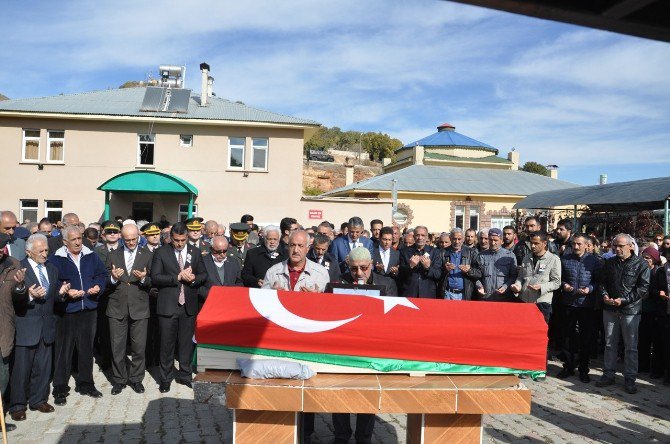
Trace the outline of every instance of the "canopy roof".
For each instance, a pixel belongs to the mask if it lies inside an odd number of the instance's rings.
[[[154,171],[150,171],[141,170],[123,173],[113,177],[98,187],[99,190],[115,192],[157,193],[182,194],[189,194],[198,195],[198,190],[192,185],[179,177]]]
[[[572,188],[560,190],[538,192],[530,195],[516,203],[513,208],[518,209],[545,209],[562,206],[583,205],[588,205],[594,209],[606,210],[629,209],[658,209],[663,208],[664,203],[670,196],[670,177],[663,177],[642,180]]]

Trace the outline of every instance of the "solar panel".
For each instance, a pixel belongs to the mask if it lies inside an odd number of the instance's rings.
[[[140,110],[143,111],[150,111],[175,113],[186,113],[188,110],[188,106],[190,98],[191,90],[187,89],[158,87],[147,87]]]

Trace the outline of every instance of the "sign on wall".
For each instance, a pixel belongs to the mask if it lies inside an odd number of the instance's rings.
[[[318,220],[323,219],[323,212],[322,210],[310,209],[308,212],[308,218],[311,219],[316,219]]]

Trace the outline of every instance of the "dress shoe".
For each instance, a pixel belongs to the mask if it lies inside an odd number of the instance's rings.
[[[74,390],[80,394],[80,395],[85,396],[89,396],[93,398],[100,398],[104,395],[96,389],[94,385],[90,387],[82,388],[77,388]]]
[[[580,372],[579,377],[580,381],[584,383],[590,383],[591,381],[591,379],[588,373],[584,373]]]
[[[26,420],[26,411],[24,408],[23,410],[19,410],[14,412],[10,412],[10,417],[11,415],[12,420],[17,422]]]
[[[50,413],[54,412],[55,408],[46,402],[44,402],[35,407],[30,407],[30,410],[34,411],[38,411],[42,413]]]
[[[629,394],[633,394],[637,393],[637,389],[636,385],[634,381],[625,381],[625,385],[624,388],[625,392]]]
[[[65,394],[57,394],[59,395],[54,395],[54,401],[55,405],[60,406],[66,405],[67,402]]]
[[[17,426],[14,424],[6,423],[5,425],[6,427],[6,431],[9,432],[16,430]]]
[[[111,392],[112,395],[116,395],[120,394],[125,386],[124,384],[113,384]]]
[[[138,383],[131,383],[130,386],[132,389],[134,391],[139,394],[141,394],[145,392],[145,389],[142,383],[140,382],[136,382]]]
[[[171,382],[162,382],[159,387],[160,394],[161,393],[166,393],[170,391]]]
[[[605,387],[610,386],[615,384],[615,382],[614,378],[610,378],[602,377],[602,378],[597,381],[596,381],[595,385],[598,387]]]
[[[574,375],[574,371],[569,370],[565,368],[564,368],[555,376],[560,379],[565,379],[569,377]]]
[[[176,379],[175,382],[177,383],[185,386],[192,389],[192,385],[191,381],[183,379]]]

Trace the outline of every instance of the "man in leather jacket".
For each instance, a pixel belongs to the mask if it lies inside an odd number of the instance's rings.
[[[634,241],[632,237],[626,234],[619,234],[614,239],[613,243],[615,256],[606,260],[601,275],[601,280],[599,288],[599,295],[603,305],[603,322],[605,333],[606,346],[605,350],[603,376],[596,384],[599,387],[613,385],[618,351],[619,336],[622,335],[625,347],[624,369],[625,387],[626,392],[632,394],[637,391],[635,381],[638,369],[638,357],[637,346],[640,317],[641,299],[647,296],[650,280],[650,269],[646,262],[640,257],[633,254],[634,248]]]

